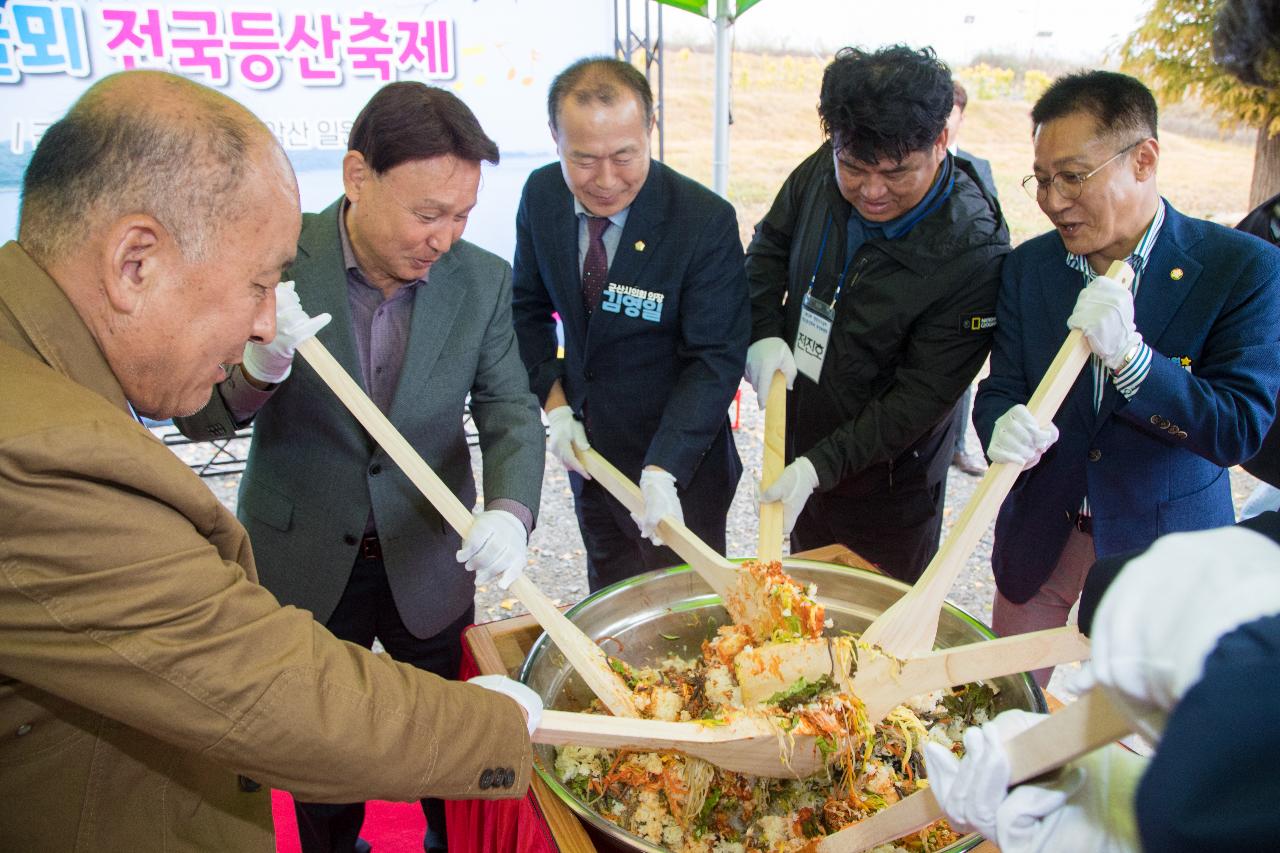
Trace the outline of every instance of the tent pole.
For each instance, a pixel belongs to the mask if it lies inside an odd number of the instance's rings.
[[[713,191],[727,199],[727,191],[729,160],[729,103],[731,56],[729,29],[732,25],[730,17],[730,0],[716,0],[715,35],[715,70],[713,132]]]

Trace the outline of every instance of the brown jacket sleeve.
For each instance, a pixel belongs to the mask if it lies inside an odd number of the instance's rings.
[[[311,801],[520,796],[528,785],[531,753],[522,713],[511,699],[473,686],[447,681],[334,638],[305,611],[282,606],[257,582],[247,538],[240,524],[164,446],[99,397],[44,375],[14,399],[41,399],[39,408],[7,407],[0,444],[0,673]],[[514,769],[515,785],[481,790],[478,782],[485,769]]]

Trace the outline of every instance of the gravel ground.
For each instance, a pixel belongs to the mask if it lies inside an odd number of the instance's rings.
[[[556,603],[574,603],[587,595],[584,551],[573,507],[573,498],[563,466],[549,459],[544,476],[539,521],[530,541],[528,575]],[[734,434],[745,471],[731,507],[727,533],[729,556],[749,556],[756,553],[757,515],[753,493],[761,465],[763,420],[754,392],[746,383],[742,384],[738,428]],[[990,567],[992,532],[988,528],[951,591],[950,600],[985,623],[990,625],[994,588]],[[524,612],[522,605],[496,586],[478,588],[476,599],[477,622],[501,619]],[[951,468],[948,476],[943,538],[980,481]],[[240,475],[223,475],[205,480],[224,504],[234,510]],[[1231,478],[1237,510],[1258,480],[1240,469],[1232,469]],[[174,451],[191,464],[198,464],[210,458],[210,444],[176,447]],[[1069,698],[1060,669],[1050,686],[1051,693]],[[237,440],[228,445],[228,451],[242,458],[247,452],[248,440]],[[980,446],[971,426],[968,438],[969,452],[976,452]],[[479,449],[472,450],[477,482],[481,482]]]

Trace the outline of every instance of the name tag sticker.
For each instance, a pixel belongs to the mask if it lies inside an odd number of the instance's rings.
[[[660,323],[662,316],[665,297],[663,293],[610,282],[602,295],[601,307],[603,311],[640,319],[653,323]]]
[[[989,332],[994,330],[997,326],[997,317],[993,314],[978,314],[961,314],[959,322],[959,328],[961,332]]]
[[[835,313],[833,307],[807,294],[803,298],[799,325],[793,351],[794,357],[798,371],[816,384],[819,380]]]

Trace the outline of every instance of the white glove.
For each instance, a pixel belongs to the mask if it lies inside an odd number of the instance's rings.
[[[654,545],[661,546],[663,542],[657,533],[657,527],[662,518],[670,516],[683,525],[683,513],[676,490],[676,477],[665,470],[647,468],[642,471],[639,485],[644,501],[644,507],[642,515],[631,514],[631,518],[637,525],[643,537],[649,539]]]
[[[586,450],[590,449],[584,426],[575,416],[570,405],[561,405],[547,412],[549,431],[547,449],[569,469],[576,472],[587,479],[592,479],[575,454],[573,449]]]
[[[961,832],[976,831],[992,840],[996,834],[997,812],[1007,795],[1011,772],[1007,755],[1002,743],[1033,726],[1045,716],[1014,709],[1001,714],[982,727],[970,727],[964,734],[965,758],[960,760],[946,747],[934,742],[926,743],[924,751],[929,784],[953,828]]]
[[[526,562],[527,533],[523,523],[512,514],[503,510],[488,510],[475,514],[471,531],[454,557],[469,571],[475,572],[477,584],[486,584],[496,579],[501,588],[506,589],[523,573]]]
[[[765,503],[782,501],[784,505],[784,533],[790,534],[803,507],[820,482],[813,464],[805,456],[799,456],[791,464],[787,465],[777,479],[760,494],[760,501]]]
[[[1038,463],[1046,450],[1059,439],[1059,431],[1052,422],[1042,428],[1025,404],[1018,404],[1012,407],[996,420],[987,453],[993,463],[1017,464],[1025,471]]]
[[[765,409],[769,389],[774,373],[780,370],[783,372],[787,389],[792,389],[797,370],[792,351],[785,341],[779,337],[771,337],[761,339],[750,345],[747,351],[745,370],[745,376],[755,391],[760,409]]]
[[[515,700],[525,710],[528,733],[532,735],[540,723],[543,710],[543,703],[539,695],[524,683],[499,675],[480,675],[470,678],[467,682],[507,696]]]
[[[276,334],[270,343],[260,344],[250,341],[246,344],[243,356],[242,369],[255,379],[268,383],[279,383],[288,377],[297,346],[314,335],[331,321],[331,314],[324,313],[311,318],[302,308],[295,292],[294,281],[280,283],[275,290],[276,306]]]
[[[1141,850],[1133,807],[1134,793],[1147,764],[1145,759],[1114,743],[1070,763],[1061,775],[1044,783],[1020,785],[1011,791],[997,812],[996,841],[1002,853],[1054,853],[1067,850],[1082,853],[1137,853]]]
[[[1083,332],[1092,351],[1112,370],[1118,369],[1123,363],[1125,355],[1136,345],[1142,342],[1142,337],[1135,329],[1133,295],[1128,287],[1105,276],[1098,276],[1080,292],[1073,311],[1066,322],[1069,327]]]
[[[1280,547],[1264,536],[1244,528],[1228,527],[1215,530],[1173,534],[1160,538],[1146,552],[1128,563],[1105,593],[1095,615],[1091,635],[1091,673],[1146,738],[1157,742],[1173,707],[1203,675],[1204,663],[1222,636],[1249,622],[1280,612]]]
[[[935,742],[924,745],[929,784],[954,829],[962,831],[975,830],[997,843],[1002,853],[1046,853],[1069,850],[1079,853],[1116,853],[1139,850],[1132,807],[1133,792],[1146,766],[1145,760],[1113,744],[1070,764],[1061,776],[1042,784],[1024,784],[1006,792],[1010,772],[1006,742],[1045,717],[1021,711],[1007,711],[979,729],[971,728],[965,734],[966,756],[959,762],[949,750]]]

